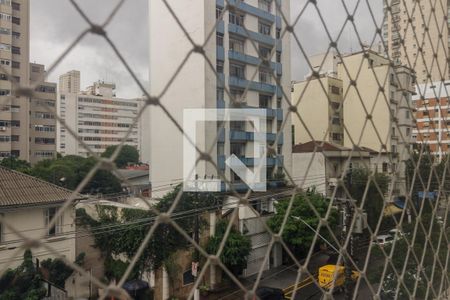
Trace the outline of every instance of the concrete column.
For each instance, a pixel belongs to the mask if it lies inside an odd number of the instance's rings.
[[[162,299],[165,300],[169,298],[169,281],[168,274],[165,268],[166,267],[163,267],[162,272]]]

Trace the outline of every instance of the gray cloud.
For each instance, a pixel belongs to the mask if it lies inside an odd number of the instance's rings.
[[[30,56],[31,60],[50,66],[62,52],[68,47],[78,34],[89,26],[68,1],[54,0],[31,1],[31,52]],[[81,41],[49,76],[49,80],[57,82],[59,75],[71,69],[81,70],[82,88],[97,80],[114,81],[117,85],[117,95],[124,97],[136,97],[143,94],[107,43],[99,36],[90,34]],[[148,79],[148,31],[147,0],[126,1],[113,20],[107,28],[108,35],[114,42],[121,53],[142,82],[146,83]],[[79,0],[79,5],[95,23],[102,23],[118,1],[104,0]]]
[[[32,0],[31,5],[31,61],[35,61],[49,66],[70,44],[81,31],[87,28],[87,24],[67,0]],[[124,97],[136,97],[142,94],[111,49],[99,36],[89,34],[82,42],[78,44],[48,78],[52,81],[57,81],[59,75],[71,69],[77,69],[81,71],[83,88],[98,79],[116,82],[118,95]],[[147,83],[148,77],[148,0],[126,1],[107,29],[108,34],[142,82]],[[307,56],[319,53],[324,53],[327,49],[330,41],[326,33],[325,26],[329,31],[331,36],[335,40],[346,20],[347,16],[341,0],[319,0],[317,5],[325,24],[320,21],[319,15],[314,7],[310,3],[296,25],[295,30],[300,42],[303,46]],[[365,43],[371,43],[376,29],[368,9],[367,2],[371,5],[377,24],[381,27],[382,17],[382,0],[368,1],[345,0],[348,9],[352,14],[357,2],[359,5],[354,15],[355,22],[358,32]],[[78,0],[79,5],[94,22],[99,23],[104,21],[118,0]],[[309,70],[304,57],[294,39],[292,39],[291,51],[292,57],[292,80],[302,79]],[[339,49],[345,53],[361,50],[354,30],[348,22],[338,42]],[[295,19],[308,0],[291,0],[291,20]]]

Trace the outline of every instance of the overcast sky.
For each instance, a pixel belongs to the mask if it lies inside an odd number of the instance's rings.
[[[31,49],[30,58],[32,62],[42,63],[48,66],[63,52],[79,33],[88,26],[74,9],[68,0],[31,0]],[[59,75],[69,70],[76,69],[81,71],[81,83],[82,89],[98,79],[116,82],[118,96],[129,98],[138,96],[142,94],[113,52],[101,38],[90,34],[82,42],[78,44],[49,77],[51,81],[57,82]],[[112,22],[107,28],[108,33],[141,81],[147,84],[148,78],[148,25],[147,4],[149,0],[127,0]],[[327,50],[329,42],[323,25],[314,7],[310,4],[295,27],[295,31],[306,51],[307,55],[322,53]],[[382,0],[361,1],[355,15],[355,23],[363,41],[367,43],[371,42],[375,32],[375,27],[368,9],[366,2],[370,2],[378,23],[382,23]],[[318,0],[318,6],[326,25],[334,40],[341,29],[347,17],[341,0]],[[117,0],[77,0],[80,6],[94,22],[101,23],[109,14]],[[304,58],[294,40],[292,38],[292,80],[300,80],[308,71]],[[338,43],[341,52],[357,51],[359,48],[355,32],[348,23]],[[307,0],[291,0],[291,16],[292,20],[299,14]],[[349,9],[352,13],[358,0],[344,0]],[[177,1],[190,1],[188,0],[173,0]]]

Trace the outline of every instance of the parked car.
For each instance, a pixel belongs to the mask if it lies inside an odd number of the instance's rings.
[[[400,239],[398,238],[403,238],[405,235],[403,231],[395,228],[390,230],[389,230],[388,234],[395,238]]]
[[[390,235],[380,235],[376,237],[376,242],[373,242],[374,245],[381,245],[379,246],[383,247],[387,245],[392,244],[394,240],[394,237]]]
[[[285,298],[283,291],[281,289],[269,287],[260,287],[256,289],[256,295],[258,298],[255,297],[254,300],[284,300]]]

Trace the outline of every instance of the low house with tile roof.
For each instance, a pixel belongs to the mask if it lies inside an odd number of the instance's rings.
[[[22,263],[24,249],[20,249],[27,238],[40,240],[44,245],[32,249],[33,258],[40,260],[57,257],[51,250],[44,246],[50,247],[59,254],[64,256],[70,261],[75,261],[75,205],[69,205],[62,215],[58,218],[55,226],[50,227],[46,226],[71,195],[72,191],[25,174],[0,167],[0,212],[5,222],[0,224],[0,269],[5,267],[14,268]],[[75,203],[84,197],[77,194],[73,201]]]
[[[369,149],[357,148],[353,149],[323,141],[312,141],[301,144],[293,145],[292,164],[293,162],[292,176],[295,183],[305,189],[314,187],[318,192],[326,196],[331,196],[336,186],[338,181],[346,170],[353,167],[357,168],[366,166],[371,168],[371,159],[372,155]],[[339,197],[340,190],[336,195]]]

